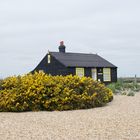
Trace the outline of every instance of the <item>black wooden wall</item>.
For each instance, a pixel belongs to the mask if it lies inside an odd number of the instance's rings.
[[[117,68],[111,68],[111,81],[109,82],[105,82],[108,83],[113,82],[117,82]],[[103,79],[103,68],[101,67],[99,68],[97,68],[97,79],[99,79],[103,82],[104,82]],[[87,77],[92,77],[91,69],[93,68],[87,68],[89,67],[85,68],[84,69],[86,78]],[[68,69],[68,74],[76,75],[74,74],[76,74],[76,70],[75,69],[77,68],[73,67],[68,67],[67,71]]]
[[[45,73],[50,74],[54,76],[55,75],[68,75],[68,69],[55,58],[54,58],[52,55],[50,59],[51,61],[52,62],[48,63],[48,59],[47,54],[43,59],[34,70],[35,71],[43,70]]]
[[[111,68],[111,82],[117,82],[117,68]]]

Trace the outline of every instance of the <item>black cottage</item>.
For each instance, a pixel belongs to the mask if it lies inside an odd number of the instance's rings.
[[[59,50],[59,52],[48,52],[41,62],[38,65],[33,71],[39,71],[41,70],[48,74],[50,74],[54,76],[57,75],[71,75],[69,74],[81,76],[91,77],[95,80],[97,80],[105,83],[116,82],[117,80],[117,67],[98,55],[96,54],[90,54],[78,53],[74,53],[66,52],[65,49],[66,48],[62,40],[60,43]]]

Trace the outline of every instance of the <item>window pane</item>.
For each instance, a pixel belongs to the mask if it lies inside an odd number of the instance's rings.
[[[97,80],[97,72],[96,68],[94,68],[90,71],[92,71],[92,78],[95,80]]]
[[[111,81],[111,75],[110,68],[104,68],[103,71],[103,75],[104,81]]]
[[[51,61],[51,57],[52,56],[48,55],[48,63],[52,62]]]
[[[76,68],[76,75],[80,76],[78,77],[83,77],[84,75],[84,68]]]

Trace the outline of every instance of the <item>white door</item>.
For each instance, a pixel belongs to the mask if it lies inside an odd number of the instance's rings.
[[[92,74],[92,79],[97,80],[97,69],[96,68],[92,68],[91,70]]]

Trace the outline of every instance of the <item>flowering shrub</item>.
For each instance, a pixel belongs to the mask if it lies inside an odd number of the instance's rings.
[[[112,91],[104,86],[104,85],[98,82],[86,77],[79,78],[78,76],[71,76],[73,75],[65,76],[53,76],[47,75],[42,72],[38,72],[40,73],[35,72],[34,74],[29,74],[22,76],[15,76],[7,78],[1,81],[0,90],[0,111],[12,111],[16,112],[27,111],[33,111],[46,110],[50,111],[57,110],[64,110],[83,109],[95,107],[100,106],[102,106],[111,101],[112,101],[113,97]]]

